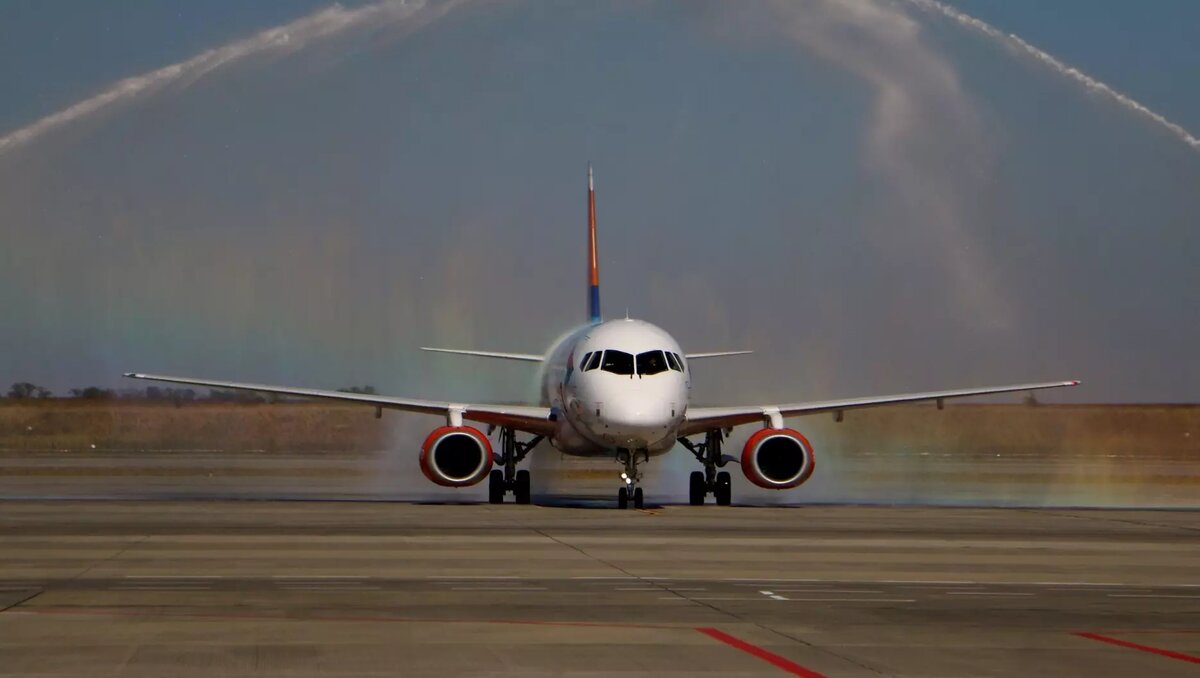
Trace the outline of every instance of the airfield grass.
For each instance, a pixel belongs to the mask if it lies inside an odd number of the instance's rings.
[[[32,451],[152,450],[157,451],[208,449],[231,452],[291,453],[364,452],[386,448],[387,428],[379,424],[371,407],[317,403],[278,403],[274,404],[194,402],[177,405],[170,402],[102,401],[51,399],[42,401],[0,401],[0,449]]]
[[[387,448],[391,439],[386,420],[407,415],[384,410],[385,423],[375,419],[373,407],[315,402],[253,403],[94,401],[71,399],[25,400],[0,400],[0,449],[13,451],[172,450],[210,450],[273,453],[369,452]],[[1146,459],[1200,460],[1200,405],[1042,405],[948,404],[943,412],[930,405],[911,405],[846,412],[844,423],[835,423],[828,414],[790,421],[793,426],[835,445],[841,455],[893,448],[952,451],[966,455],[1001,454],[1102,457],[1108,455]],[[437,420],[425,417],[433,427]]]

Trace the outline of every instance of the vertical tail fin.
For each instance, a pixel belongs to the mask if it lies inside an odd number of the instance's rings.
[[[589,321],[593,323],[601,322],[599,290],[596,219],[595,196],[591,164],[588,164],[588,243],[588,303]]]

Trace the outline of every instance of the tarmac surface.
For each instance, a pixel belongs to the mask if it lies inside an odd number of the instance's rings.
[[[571,675],[1030,676],[1200,675],[1200,512],[852,507],[767,508],[671,507],[626,512],[580,507],[450,505],[368,502],[138,501],[9,501],[0,501],[0,675],[177,676]]]

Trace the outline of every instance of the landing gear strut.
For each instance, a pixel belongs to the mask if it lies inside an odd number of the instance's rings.
[[[514,429],[504,426],[500,430],[500,462],[504,468],[491,471],[489,478],[489,502],[493,504],[503,503],[505,493],[512,491],[516,504],[529,504],[531,496],[530,489],[530,472],[526,470],[516,470],[517,466],[534,447],[543,440],[543,436],[535,436],[527,442],[517,441]]]
[[[690,474],[689,491],[689,500],[691,505],[703,505],[707,494],[712,493],[718,505],[727,506],[731,504],[731,476],[729,472],[716,470],[726,465],[729,460],[722,455],[722,443],[725,433],[720,429],[713,429],[706,432],[704,442],[698,444],[682,437],[677,440],[691,452],[704,467],[704,472],[697,471]]]
[[[618,490],[618,508],[627,509],[632,499],[634,509],[642,509],[644,505],[644,497],[642,488],[637,486],[642,476],[638,467],[639,462],[649,460],[648,453],[643,450],[618,449],[616,459],[623,464],[625,469],[621,476],[624,486]]]

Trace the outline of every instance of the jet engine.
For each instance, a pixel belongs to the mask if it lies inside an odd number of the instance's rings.
[[[755,433],[746,441],[741,458],[741,468],[747,479],[759,487],[770,489],[789,489],[799,486],[809,478],[814,470],[815,460],[813,449],[809,441],[800,432],[790,429],[765,428]]]
[[[462,487],[474,485],[488,477],[493,465],[493,451],[489,440],[481,431],[469,426],[443,426],[432,431],[422,444],[420,456],[420,467],[425,476],[437,485],[448,487]]]

